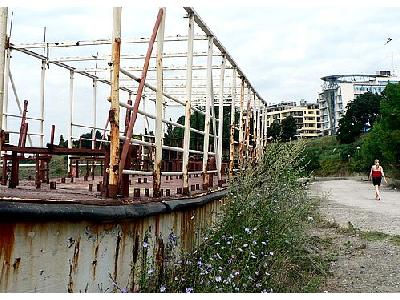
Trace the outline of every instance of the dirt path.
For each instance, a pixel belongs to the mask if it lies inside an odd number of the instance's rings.
[[[336,292],[400,292],[400,192],[383,186],[382,193],[382,200],[377,202],[374,198],[374,189],[370,183],[357,180],[331,180],[311,183],[310,192],[323,197],[320,208],[321,215],[325,221],[319,224],[313,233],[320,241],[323,246],[320,252],[325,255],[330,263],[330,275],[321,288],[321,291]]]

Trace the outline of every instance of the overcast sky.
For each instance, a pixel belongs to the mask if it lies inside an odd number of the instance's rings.
[[[262,97],[271,103],[289,100],[297,101],[303,99],[312,102],[316,101],[322,82],[321,77],[333,74],[374,74],[378,70],[393,70],[400,74],[400,8],[356,5],[310,6],[287,6],[281,7],[276,3],[272,6],[247,6],[241,5],[194,6],[195,9],[233,57]],[[112,25],[112,9],[108,7],[64,7],[60,6],[49,8],[11,7],[13,26],[11,41],[15,43],[41,41],[43,37],[43,26],[47,27],[46,41],[110,38]],[[46,117],[49,121],[46,128],[59,119],[59,111],[68,109],[68,73],[64,71],[47,77],[46,82]],[[122,31],[123,36],[136,37],[148,37],[154,22],[158,7],[144,7],[124,6],[122,13],[123,18]],[[22,98],[37,98],[40,75],[39,63],[28,62],[16,53],[10,65]],[[186,22],[183,9],[167,6],[166,34],[186,33]],[[81,95],[90,95],[90,81],[82,80],[77,86],[88,87]],[[61,51],[59,56],[81,54]],[[100,93],[101,97],[107,97],[108,89]],[[59,104],[50,102],[59,98]],[[393,40],[385,45],[389,37]],[[81,119],[89,118],[85,114]],[[58,85],[63,80],[63,86]]]

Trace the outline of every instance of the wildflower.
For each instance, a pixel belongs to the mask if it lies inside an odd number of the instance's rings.
[[[233,274],[236,276],[240,275],[239,274],[239,272],[237,271]]]
[[[220,242],[216,242],[215,245],[220,245]]]
[[[245,248],[248,247],[248,244],[243,244],[244,249]]]
[[[215,276],[215,281],[217,282],[221,282],[222,279],[221,276],[217,276],[216,278]]]
[[[259,274],[259,272],[256,271],[255,274],[257,277]]]
[[[251,258],[256,259],[256,256],[252,255],[251,254]]]
[[[121,293],[128,293],[128,289],[126,288],[122,288],[120,289]]]
[[[252,243],[254,244],[252,245],[257,245],[257,243],[254,239]]]
[[[162,293],[166,291],[166,287],[165,286],[161,286],[160,289],[161,294]]]
[[[241,252],[242,252],[244,251],[240,248],[237,249]]]
[[[261,244],[266,245],[266,242],[262,241],[264,242],[261,242]]]
[[[153,273],[155,271],[153,269],[149,269],[148,272],[149,275]]]
[[[202,261],[200,259],[197,264],[200,268],[202,265]]]
[[[227,241],[227,245],[230,245],[232,243],[229,241]]]
[[[176,275],[174,278],[175,281],[178,281],[178,277]]]
[[[190,288],[186,288],[186,293],[192,293],[193,292],[193,288],[189,287]]]
[[[250,229],[246,227],[245,230],[246,233],[251,234],[251,229]]]
[[[271,274],[267,272],[265,272],[265,275],[270,276],[271,276]]]
[[[313,217],[312,216],[308,216],[307,219],[309,221],[313,221]]]
[[[145,240],[143,243],[143,248],[147,248],[149,245]]]
[[[274,255],[274,252],[273,253],[272,251],[268,253],[272,256]]]
[[[259,282],[257,285],[256,283],[256,287],[259,288],[262,286]]]

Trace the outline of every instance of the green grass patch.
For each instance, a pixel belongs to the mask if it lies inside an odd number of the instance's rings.
[[[361,238],[362,238],[369,241],[374,241],[383,240],[389,237],[390,235],[387,234],[382,232],[374,231],[367,231],[365,232],[361,232],[360,234]]]

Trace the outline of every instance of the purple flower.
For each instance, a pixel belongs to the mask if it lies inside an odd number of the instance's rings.
[[[186,293],[193,293],[193,288],[189,287],[190,288],[186,288]]]

